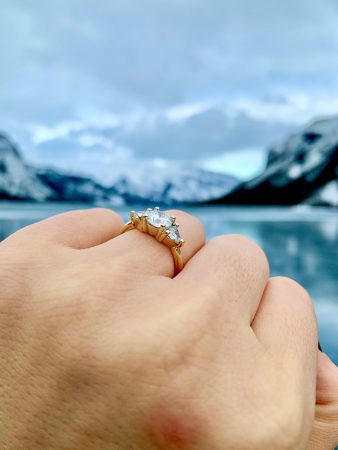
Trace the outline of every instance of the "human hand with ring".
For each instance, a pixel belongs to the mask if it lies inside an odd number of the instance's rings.
[[[265,253],[255,244],[243,237],[235,235],[218,236],[205,243],[203,227],[195,217],[181,211],[170,211],[159,217],[159,210],[133,214],[129,223],[123,228],[122,218],[115,212],[105,209],[92,209],[61,214],[18,231],[0,244],[0,448],[6,450],[244,450],[249,449],[266,450],[332,450],[338,443],[338,368],[318,349],[317,324],[312,302],[305,290],[294,281],[283,277],[271,278]]]

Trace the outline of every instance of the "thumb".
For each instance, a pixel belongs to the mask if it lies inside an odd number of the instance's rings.
[[[334,448],[338,445],[338,368],[325,353],[318,351],[317,385],[316,396],[316,412],[314,429],[312,434],[310,450],[330,450]]]

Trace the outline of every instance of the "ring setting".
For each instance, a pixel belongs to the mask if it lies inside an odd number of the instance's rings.
[[[135,229],[153,236],[157,241],[165,245],[170,249],[173,256],[175,268],[175,274],[179,272],[183,267],[183,262],[180,248],[181,248],[184,243],[179,231],[179,226],[176,222],[176,218],[160,210],[159,206],[154,208],[149,208],[144,211],[130,211],[130,220],[126,223],[121,231],[121,233]]]

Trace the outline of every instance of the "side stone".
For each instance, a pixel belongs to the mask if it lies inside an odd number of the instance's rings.
[[[173,240],[178,244],[180,241],[180,239],[181,237],[177,226],[173,225],[168,229],[169,233],[169,237]]]

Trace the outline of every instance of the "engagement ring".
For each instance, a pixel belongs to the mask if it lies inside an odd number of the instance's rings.
[[[183,261],[181,251],[180,249],[184,243],[184,241],[181,237],[179,231],[179,226],[176,222],[176,218],[165,213],[158,206],[153,209],[149,208],[145,211],[130,211],[130,219],[124,226],[121,231],[121,234],[131,230],[136,229],[152,236],[159,242],[167,246],[170,250],[173,257],[175,269],[175,275],[183,269]]]

